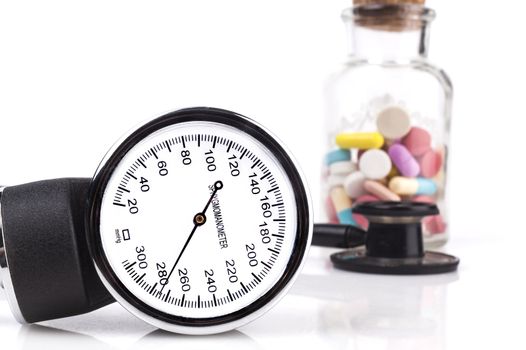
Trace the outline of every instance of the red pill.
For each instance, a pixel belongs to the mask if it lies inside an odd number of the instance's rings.
[[[421,157],[419,161],[420,169],[420,175],[427,178],[431,178],[438,174],[442,166],[443,161],[442,156],[438,151],[430,150]]]
[[[424,129],[417,127],[412,127],[408,134],[403,138],[402,142],[412,155],[416,157],[423,155],[431,149],[431,135]]]

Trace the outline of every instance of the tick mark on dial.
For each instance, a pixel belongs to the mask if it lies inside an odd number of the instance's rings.
[[[137,177],[133,175],[133,174],[128,171],[129,172],[126,172],[127,175],[132,178],[136,180],[137,180]]]
[[[267,193],[270,193],[275,191],[279,189],[278,188],[280,187],[276,186],[272,188],[267,191]]]
[[[242,160],[240,159],[244,159],[243,158],[246,154],[248,150],[245,148],[241,155],[239,159]]]
[[[272,172],[268,171],[260,178],[260,180],[264,180],[266,178],[272,174],[270,173]]]
[[[248,290],[245,285],[241,282],[240,283],[240,284],[242,287],[246,295],[247,294],[248,294],[249,291]]]

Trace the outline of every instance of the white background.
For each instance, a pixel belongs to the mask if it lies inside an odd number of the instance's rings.
[[[183,107],[205,105],[231,109],[255,119],[274,131],[290,148],[304,167],[317,209],[322,109],[321,89],[324,78],[345,58],[345,34],[339,16],[347,1],[264,0],[123,1],[34,1],[0,1],[0,184],[9,185],[47,178],[73,176],[90,177],[107,149],[121,135],[140,121]],[[450,74],[455,88],[454,103],[450,199],[452,238],[446,249],[463,258],[458,280],[452,285],[445,308],[451,316],[441,323],[439,339],[432,338],[427,348],[461,347],[478,343],[488,346],[506,343],[517,346],[520,327],[525,311],[521,247],[525,244],[524,207],[524,139],[526,56],[524,35],[526,6],[522,1],[428,1],[438,14],[431,31],[430,58]],[[310,310],[325,303],[323,298],[305,304],[304,297],[290,296],[272,313],[249,327],[257,339],[273,339],[284,332],[272,328],[278,317],[289,316],[287,339],[291,342],[301,334],[315,335],[319,328],[309,326]],[[69,326],[116,346],[145,327],[122,312],[117,305],[77,320],[54,323],[54,327]],[[0,333],[5,348],[13,341],[21,347],[42,346],[40,336],[49,332],[19,327],[10,319],[3,300]],[[354,337],[354,342],[336,344],[338,348],[396,348],[373,335],[362,346],[351,325],[339,319],[333,332],[344,330],[341,337]],[[47,339],[50,345],[58,344],[73,333],[52,333]],[[120,322],[96,328],[91,327],[109,314]],[[319,252],[321,264],[327,263],[327,252],[315,250],[313,260]],[[329,345],[320,334],[320,344],[304,338],[307,345]],[[338,274],[333,289],[342,288]]]

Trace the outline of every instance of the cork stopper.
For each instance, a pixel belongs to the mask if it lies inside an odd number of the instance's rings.
[[[435,15],[433,11],[424,7],[426,0],[353,0],[352,18],[357,25],[377,30],[398,32],[402,31],[415,30],[421,29],[425,22],[433,19]]]

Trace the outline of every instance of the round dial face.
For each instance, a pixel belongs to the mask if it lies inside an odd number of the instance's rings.
[[[244,317],[267,304],[288,284],[291,275],[295,273],[305,249],[308,233],[297,225],[303,213],[298,210],[298,180],[290,178],[290,165],[265,143],[269,136],[251,135],[234,124],[196,118],[162,126],[127,145],[126,154],[119,154],[98,191],[96,249],[102,258],[98,263],[106,272],[107,277],[132,304],[152,316],[166,321],[188,325],[213,325]],[[247,120],[235,119],[239,122],[251,124]]]

